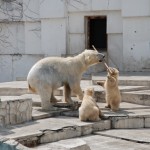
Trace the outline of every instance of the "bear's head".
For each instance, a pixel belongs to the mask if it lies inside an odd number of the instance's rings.
[[[85,62],[88,66],[96,64],[102,62],[104,60],[105,56],[104,54],[100,53],[96,50],[85,50],[83,53],[83,54],[85,58]]]
[[[84,95],[87,95],[93,97],[94,95],[94,88],[88,88],[84,90]]]

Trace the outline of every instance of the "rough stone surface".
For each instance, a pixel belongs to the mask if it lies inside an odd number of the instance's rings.
[[[139,143],[143,143],[150,144],[150,130],[145,128],[141,129],[116,129],[118,130],[114,129],[114,130],[101,131],[94,133],[96,134],[105,136],[117,138],[127,140]]]
[[[130,86],[150,86],[150,83],[149,72],[120,72],[119,79],[119,85]],[[106,78],[106,72],[105,72],[100,75],[93,75],[92,78],[92,83],[95,84],[97,84],[95,83],[99,80],[105,80]]]
[[[117,139],[115,136],[114,138],[105,136],[97,135],[87,135],[89,136],[85,136],[78,138],[74,138],[73,140],[75,141],[79,139],[85,141],[88,146],[89,146],[91,150],[122,150],[120,149],[125,150],[149,150],[149,145],[147,145],[135,142],[122,139]],[[54,143],[50,144],[52,143],[48,144],[44,144],[40,146],[34,148],[32,149],[39,150],[43,150],[45,148],[49,149],[47,150],[52,150],[54,149],[53,144]],[[65,140],[66,144],[68,142],[69,144],[69,141],[67,140]]]
[[[17,96],[28,93],[27,86],[27,82],[25,81],[15,81],[11,82],[6,82],[0,83],[0,95],[3,96]]]
[[[54,142],[60,140],[76,137],[93,133],[94,131],[98,131],[103,130],[110,129],[110,121],[108,120],[104,120],[97,122],[81,122],[78,118],[61,116],[62,117],[58,117],[52,118],[42,119],[34,121],[19,125],[11,126],[10,126],[6,128],[2,128],[0,131],[2,139],[3,138],[10,138],[18,141],[24,145],[30,146],[30,145],[34,146],[38,144],[50,142]]]
[[[41,106],[41,101],[39,96],[34,94],[27,94],[27,83],[26,81],[3,83],[0,84],[0,94],[5,95],[22,95],[20,96],[5,96],[7,97],[1,96],[0,111],[0,134],[1,144],[11,139],[15,140],[20,143],[29,147],[36,146],[40,144],[45,147],[35,147],[38,149],[54,149],[54,147],[66,149],[80,149],[81,147],[77,145],[74,141],[73,144],[63,144],[75,140],[81,140],[82,149],[85,146],[89,146],[91,150],[108,149],[119,149],[136,149],[142,150],[149,149],[148,145],[138,144],[139,143],[150,143],[149,138],[150,117],[149,94],[149,90],[144,90],[148,88],[144,80],[150,81],[143,77],[142,82],[137,78],[135,78],[138,83],[136,86],[133,77],[121,79],[123,84],[127,84],[131,82],[131,86],[119,86],[122,93],[123,94],[129,93],[137,97],[135,98],[129,95],[127,100],[123,95],[123,100],[120,105],[120,110],[117,112],[113,112],[105,108],[104,92],[103,88],[96,85],[92,86],[91,80],[81,80],[81,86],[83,90],[88,87],[94,87],[97,103],[104,115],[101,121],[95,122],[81,122],[78,117],[78,110],[72,110],[70,106],[66,103],[60,102],[54,105],[55,107],[59,107],[57,111],[43,111],[40,106]],[[12,125],[17,122],[21,122],[21,120],[26,119],[26,115],[29,115],[27,109],[28,105],[27,101],[32,103],[32,101],[34,105],[32,113],[32,121],[17,125]],[[63,90],[62,87],[56,91],[57,99],[62,99],[62,94]],[[73,101],[78,101],[76,97],[72,97]],[[4,123],[10,124],[4,128]],[[143,105],[139,105],[138,101],[145,103],[139,103]],[[124,101],[128,101],[132,103],[124,102]],[[98,135],[90,135],[92,134],[100,134]],[[47,147],[47,143],[51,142]],[[25,111],[28,114],[24,115]],[[126,92],[131,90],[133,92]],[[77,139],[71,139],[77,137]],[[84,143],[82,146],[82,142]],[[31,110],[30,113],[31,116]]]
[[[0,126],[11,125],[9,124],[16,125],[14,124],[24,123],[24,122],[32,120],[32,99],[28,99],[22,98],[18,96],[1,96],[0,99],[1,100],[0,103]]]
[[[44,144],[38,147],[38,149],[42,149],[55,150],[91,150],[89,146],[88,146],[84,140],[80,139],[76,138],[78,139],[71,139],[63,140],[56,142],[51,143],[49,144],[45,144],[44,146]]]
[[[146,145],[132,142],[118,139],[114,138],[107,137],[98,135],[91,135],[93,136],[89,136],[81,138],[82,140],[86,141],[86,143],[90,146],[91,150],[122,150],[120,149],[125,150],[149,150],[149,145]]]
[[[122,100],[128,102],[138,104],[145,105],[149,105],[150,107],[150,90],[142,90],[138,91],[126,92],[122,93]]]

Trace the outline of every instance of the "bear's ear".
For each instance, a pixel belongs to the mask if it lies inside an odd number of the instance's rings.
[[[89,88],[88,91],[89,95],[92,96],[93,96],[94,92],[94,88]]]

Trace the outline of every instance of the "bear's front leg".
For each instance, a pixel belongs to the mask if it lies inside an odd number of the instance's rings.
[[[73,102],[71,98],[71,90],[69,84],[65,84],[64,86],[63,95],[63,102],[70,103],[71,104]]]
[[[83,100],[83,92],[80,86],[81,85],[77,85],[77,84],[71,87],[71,88],[74,94],[77,94],[75,95],[79,98],[77,99]]]

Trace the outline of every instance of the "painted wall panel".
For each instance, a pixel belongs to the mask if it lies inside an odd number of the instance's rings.
[[[0,82],[12,81],[12,70],[13,72],[12,67],[12,56],[10,55],[0,55],[0,70],[1,74],[0,77]]]
[[[29,71],[32,66],[39,60],[43,58],[43,56],[41,55],[21,55],[23,56],[19,55],[21,56],[13,56],[13,72],[12,76],[13,80],[17,80],[15,79],[19,77],[20,78],[24,77],[26,78]]]
[[[24,44],[25,40],[24,35],[24,23],[22,22],[13,22],[9,23],[0,23],[0,31],[1,29],[0,36],[0,54],[17,54],[15,53],[24,54],[25,52],[25,48]]]
[[[41,23],[39,22],[26,22],[25,25],[25,54],[41,54],[43,53],[41,47]]]
[[[66,24],[65,19],[43,19],[41,23],[41,39],[42,47],[42,51],[44,51],[44,55],[45,54],[49,56],[61,56],[61,54],[65,54],[66,52]]]
[[[150,0],[122,0],[122,16],[125,17],[141,16],[150,16]]]
[[[0,0],[0,20],[5,22],[10,21],[22,21],[23,19],[23,12],[24,14],[23,7],[23,0],[19,0],[11,1]]]
[[[65,15],[65,11],[66,7],[65,9],[65,4],[63,0],[54,0],[56,1],[52,0],[40,0],[40,17],[43,18],[53,18],[64,17]]]
[[[111,10],[121,10],[122,0],[109,0],[109,5],[108,9]]]
[[[91,1],[93,0],[78,0],[80,1],[76,0],[67,0],[66,2],[68,9],[69,12],[79,12],[83,11],[81,12],[86,11],[91,11]]]
[[[39,20],[39,14],[40,8],[39,10],[40,6],[40,0],[23,0],[23,19],[27,21],[32,21]]]
[[[69,33],[84,33],[84,15],[80,13],[73,13],[69,14]]]
[[[109,6],[108,0],[92,0],[92,10],[107,10]]]
[[[121,34],[108,34],[108,57],[107,55],[108,59],[108,62],[109,66],[117,68],[119,68],[120,71],[124,70],[123,69],[123,35]]]
[[[143,66],[148,66],[149,62],[150,50],[150,18],[148,17],[142,17],[138,18],[137,17],[133,18],[128,18],[124,19],[123,24],[123,50],[124,60],[125,70],[136,70],[141,71],[143,70]]]
[[[85,48],[85,34],[70,34],[70,54],[78,54],[82,52]]]
[[[123,20],[121,14],[121,12],[119,11],[112,11],[108,13],[107,18],[107,33],[122,33],[123,24]]]
[[[121,10],[121,0],[92,0],[92,10],[96,11],[95,10],[97,11],[102,10]]]

